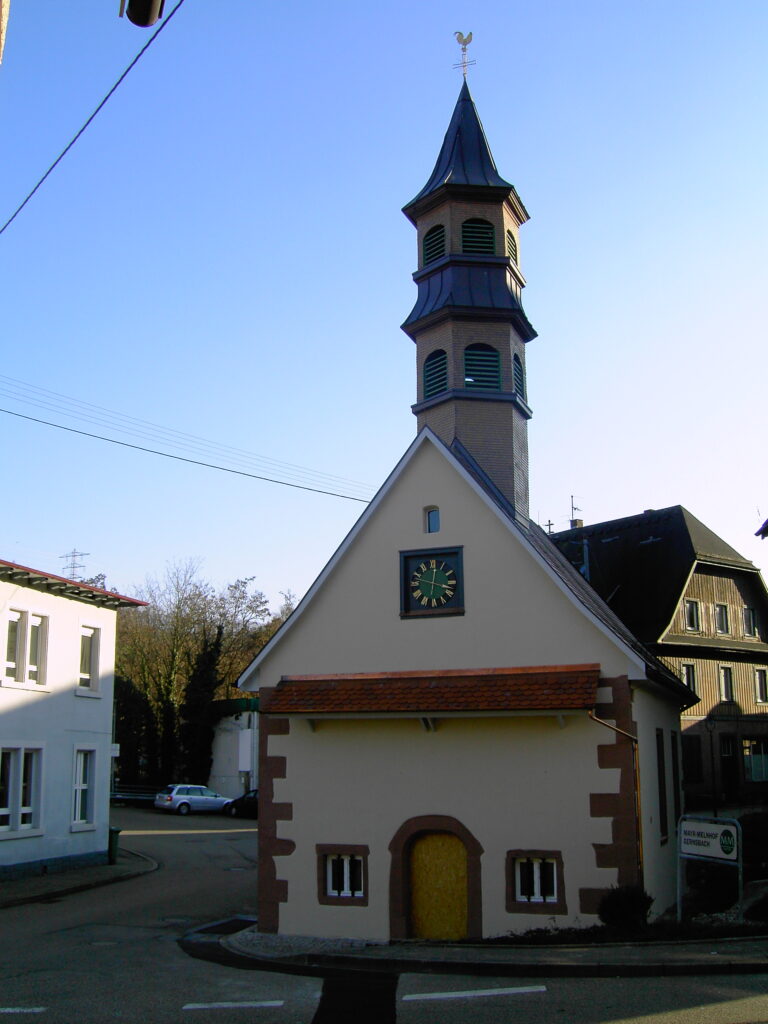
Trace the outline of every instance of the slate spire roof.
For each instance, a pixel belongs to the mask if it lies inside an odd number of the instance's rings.
[[[445,186],[476,186],[498,188],[508,191],[513,190],[513,186],[499,175],[475,106],[465,80],[460,93],[435,166],[429,179],[423,188],[404,208],[407,215],[412,207]]]

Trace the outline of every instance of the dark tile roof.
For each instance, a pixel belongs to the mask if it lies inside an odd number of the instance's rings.
[[[600,673],[597,665],[547,667],[390,673],[376,674],[284,677],[273,692],[266,692],[261,699],[261,711],[273,714],[326,715],[330,714],[411,713],[431,714],[457,712],[560,711],[593,709]]]
[[[145,606],[147,602],[139,600],[73,580],[0,559],[0,581],[7,582],[94,605],[113,608],[124,607]]]
[[[525,526],[515,518],[514,509],[459,441],[455,440],[451,447],[452,453],[510,520],[513,526],[525,535],[534,549],[581,603],[585,607],[615,635],[644,661],[651,676],[672,692],[684,708],[698,702],[698,698],[691,698],[691,691],[648,649],[643,641],[591,585],[571,563],[555,542],[560,535],[548,535],[536,524],[529,520]]]
[[[499,175],[482,126],[466,82],[464,81],[435,166],[424,188],[403,208],[407,215],[410,208],[446,185],[492,187],[510,190],[514,187]]]
[[[691,571],[697,561],[755,572],[754,566],[680,505],[658,510],[649,510],[637,515],[560,532],[552,535],[551,540],[570,561],[588,576],[590,586],[601,596],[624,623],[645,643],[657,642],[672,619]]]

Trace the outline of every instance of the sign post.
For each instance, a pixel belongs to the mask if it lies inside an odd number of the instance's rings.
[[[743,891],[743,867],[741,826],[737,819],[701,817],[683,815],[678,822],[677,921],[682,920],[683,860],[696,860],[730,865],[738,869],[738,920],[742,921]]]

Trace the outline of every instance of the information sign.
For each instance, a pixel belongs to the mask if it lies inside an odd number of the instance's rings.
[[[679,850],[681,856],[692,857],[702,857],[717,860],[737,861],[739,856],[737,829],[729,823],[717,823],[696,818],[682,817],[680,821]]]

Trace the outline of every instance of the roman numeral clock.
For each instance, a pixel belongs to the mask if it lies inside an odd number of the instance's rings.
[[[401,617],[419,617],[464,614],[462,548],[442,548],[400,552]]]

